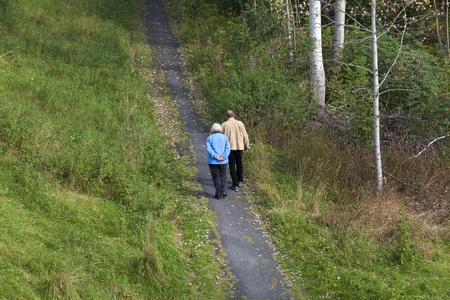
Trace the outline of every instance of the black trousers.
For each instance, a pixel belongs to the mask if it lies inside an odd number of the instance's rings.
[[[222,195],[227,193],[227,181],[226,164],[209,164],[209,166],[211,174],[215,189],[215,195],[217,198],[221,196]]]
[[[242,162],[243,154],[244,150],[231,150],[229,157],[229,167],[230,173],[232,180],[233,186],[238,186],[240,182],[243,182],[243,166]]]

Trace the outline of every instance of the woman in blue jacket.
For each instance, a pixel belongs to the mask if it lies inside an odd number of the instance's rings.
[[[226,171],[227,169],[228,157],[230,153],[230,144],[227,136],[221,133],[222,129],[221,124],[216,123],[211,126],[211,135],[207,139],[206,144],[206,148],[208,155],[208,162],[215,188],[215,198],[218,199],[221,197],[226,197],[227,193],[227,176]]]

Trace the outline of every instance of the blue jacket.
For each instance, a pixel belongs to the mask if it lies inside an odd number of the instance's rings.
[[[224,164],[228,163],[228,157],[230,153],[230,144],[227,136],[218,132],[211,135],[207,138],[206,144],[206,148],[208,155],[208,164]],[[216,157],[221,156],[225,159],[223,161],[219,161]]]

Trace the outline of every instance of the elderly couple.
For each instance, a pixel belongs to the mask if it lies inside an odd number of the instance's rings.
[[[215,188],[215,198],[226,197],[227,193],[227,183],[226,164],[229,163],[230,173],[232,180],[232,188],[235,192],[243,180],[243,168],[242,161],[243,153],[249,151],[249,139],[244,125],[241,121],[235,120],[235,116],[233,111],[229,110],[226,114],[227,121],[221,125],[217,123],[213,124],[211,130],[211,135],[207,138],[206,145],[208,156],[208,162],[212,178]]]

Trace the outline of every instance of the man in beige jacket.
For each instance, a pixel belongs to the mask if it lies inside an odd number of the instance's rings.
[[[233,184],[232,188],[235,192],[240,185],[243,180],[243,167],[242,163],[243,153],[248,151],[250,149],[249,144],[249,139],[244,125],[241,121],[235,120],[235,113],[231,110],[227,110],[226,115],[227,121],[222,124],[222,133],[228,137],[230,144],[231,152],[229,156],[229,165],[230,173],[232,180]]]

